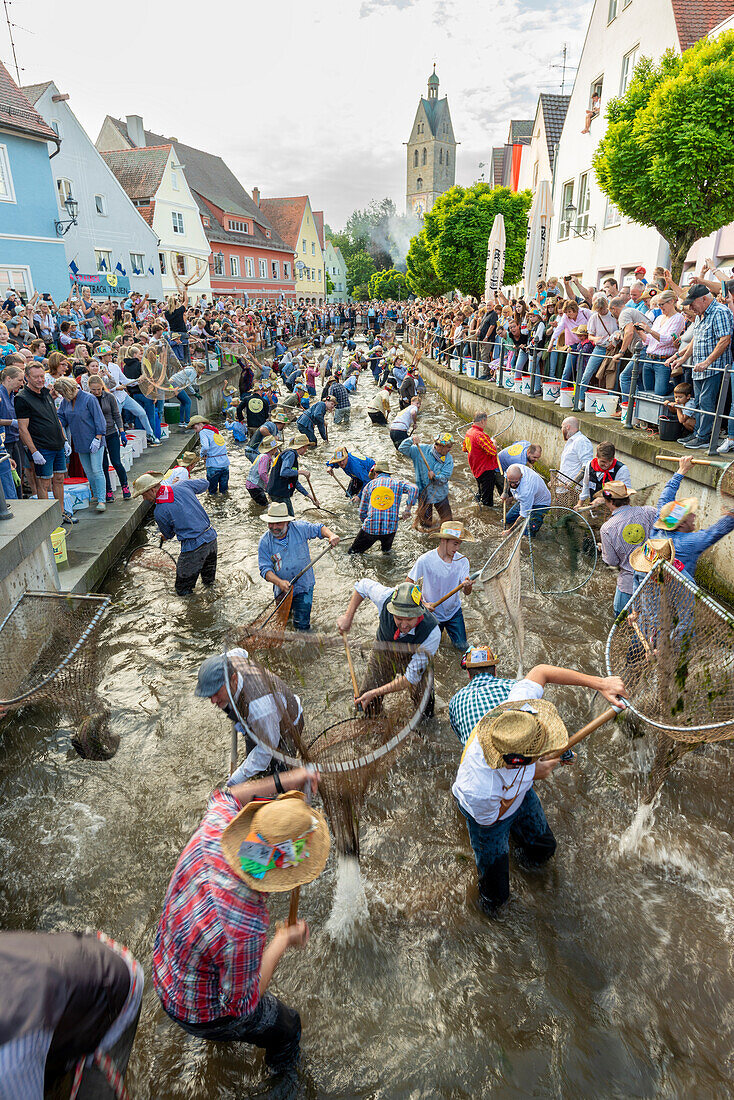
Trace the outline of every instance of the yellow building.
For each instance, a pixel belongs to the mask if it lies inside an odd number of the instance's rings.
[[[298,303],[321,305],[325,303],[326,293],[323,233],[323,211],[313,211],[308,196],[282,198],[260,199],[260,208],[283,240],[294,252],[295,287],[296,299]]]

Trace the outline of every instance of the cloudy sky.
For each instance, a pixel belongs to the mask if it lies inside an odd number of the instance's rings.
[[[333,229],[341,227],[352,210],[389,194],[403,212],[405,200],[405,142],[434,60],[441,82],[440,95],[447,94],[458,142],[457,182],[468,185],[479,177],[492,145],[504,142],[510,118],[533,117],[539,91],[560,92],[559,61],[566,41],[571,65],[578,59],[592,2],[583,0],[571,10],[560,0],[315,0],[308,4],[287,0],[248,3],[220,0],[213,7],[188,0],[99,7],[59,5],[58,0],[13,0],[11,11],[23,84],[54,80],[94,140],[105,115],[141,114],[148,128],[223,156],[249,191],[257,184],[265,196],[309,194],[315,208],[323,208]],[[14,75],[6,27],[0,24],[0,57]]]

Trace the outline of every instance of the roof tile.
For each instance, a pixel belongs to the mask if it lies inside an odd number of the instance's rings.
[[[173,146],[169,144],[155,147],[138,148],[101,152],[102,156],[130,198],[135,199],[153,198],[158,189]]]
[[[672,0],[672,4],[681,50],[685,51],[697,41],[706,35],[715,27],[734,13],[734,0],[698,0],[694,3],[689,0]]]
[[[298,250],[298,238],[303,217],[308,200],[307,196],[296,197],[261,199],[260,208],[270,221],[281,237],[294,251]]]
[[[33,137],[52,141],[59,145],[59,139],[57,135],[34,108],[27,97],[13,80],[5,66],[0,61],[0,125]]]

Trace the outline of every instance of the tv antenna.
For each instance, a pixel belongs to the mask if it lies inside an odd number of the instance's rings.
[[[567,69],[576,70],[578,66],[568,65],[567,58],[567,44],[564,42],[562,53],[562,62],[559,64],[549,64],[550,69],[562,69],[561,95],[565,94],[566,71]]]
[[[11,22],[9,10],[9,0],[3,0],[4,7],[10,42],[16,74],[18,87],[21,83],[20,73],[18,64],[16,50],[13,35],[13,29],[14,24]]]

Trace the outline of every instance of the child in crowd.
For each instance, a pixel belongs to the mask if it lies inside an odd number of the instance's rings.
[[[693,400],[691,383],[683,382],[675,386],[674,393],[674,400],[663,402],[667,407],[676,413],[678,421],[687,436],[694,432],[696,406]]]

